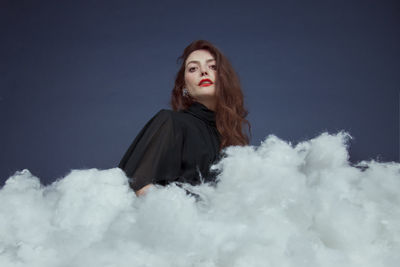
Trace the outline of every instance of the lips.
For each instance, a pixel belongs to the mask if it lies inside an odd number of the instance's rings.
[[[213,82],[209,79],[202,79],[199,83],[198,85],[201,86],[209,86],[213,84]]]

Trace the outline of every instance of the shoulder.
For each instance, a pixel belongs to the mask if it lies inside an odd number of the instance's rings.
[[[183,110],[176,111],[169,109],[160,109],[155,115],[151,121],[154,123],[150,123],[158,126],[164,129],[164,131],[168,131],[172,130],[174,134],[181,135],[186,135],[188,128],[191,128],[193,121],[193,116]]]
[[[164,137],[168,136],[173,135],[176,140],[181,140],[185,135],[185,129],[187,128],[185,122],[187,115],[182,112],[168,109],[161,109],[155,114],[148,124],[149,125],[150,133],[154,131],[162,133]]]
[[[175,111],[167,109],[161,109],[153,116],[151,120],[162,122],[162,121],[165,122],[173,123],[175,119],[176,116]]]
[[[153,119],[155,119],[159,121],[167,121],[176,125],[180,125],[186,122],[189,117],[190,119],[190,115],[182,111],[176,111],[168,109],[161,109],[154,115]]]
[[[180,126],[179,112],[167,109],[162,109],[155,113],[147,123],[145,126],[146,129],[153,129],[151,130],[158,129],[164,131],[171,131],[175,132]]]

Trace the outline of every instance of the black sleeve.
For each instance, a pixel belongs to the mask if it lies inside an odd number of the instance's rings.
[[[180,175],[181,165],[182,137],[181,133],[174,127],[174,123],[171,111],[167,110],[160,110],[144,127],[139,133],[124,155],[118,167],[122,169],[128,177],[132,178],[129,185],[136,191],[151,183],[166,184],[175,180]]]

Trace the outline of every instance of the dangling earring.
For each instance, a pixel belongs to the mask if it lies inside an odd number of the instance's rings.
[[[185,88],[183,88],[182,94],[185,98],[186,97],[190,94],[188,94],[188,90]]]

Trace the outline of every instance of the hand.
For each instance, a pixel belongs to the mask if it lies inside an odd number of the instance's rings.
[[[135,192],[137,196],[139,196],[144,195],[149,188],[155,185],[151,184],[149,184],[136,191]]]

